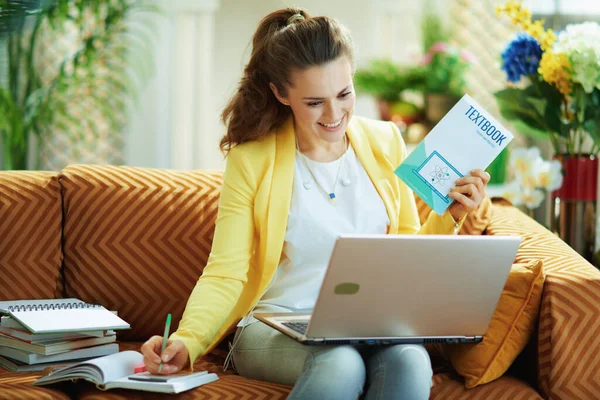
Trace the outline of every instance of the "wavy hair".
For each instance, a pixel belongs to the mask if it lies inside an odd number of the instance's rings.
[[[349,31],[334,19],[322,16],[312,18],[306,11],[293,7],[275,11],[262,19],[252,39],[252,52],[236,93],[231,98],[222,113],[221,120],[227,127],[227,131],[220,143],[221,150],[226,154],[234,146],[242,143],[259,139],[266,136],[276,128],[291,115],[291,109],[279,102],[269,87],[269,83],[273,83],[282,96],[287,96],[287,88],[291,86],[291,72],[295,69],[304,70],[310,67],[323,65],[344,56],[348,58],[349,62],[354,66],[354,48]]]

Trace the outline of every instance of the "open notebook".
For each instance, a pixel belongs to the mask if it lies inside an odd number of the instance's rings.
[[[38,333],[77,332],[103,330],[110,330],[129,329],[130,325],[115,314],[100,305],[89,304],[77,299],[65,299],[25,300],[0,302],[0,314],[8,314],[31,332]]]
[[[33,385],[45,385],[75,379],[83,379],[95,383],[99,389],[104,390],[117,388],[138,390],[163,393],[178,393],[218,380],[217,374],[205,372],[183,372],[172,375],[151,375],[147,372],[134,374],[134,368],[143,363],[143,355],[135,351],[125,351],[119,353],[87,361],[57,370],[35,381]]]

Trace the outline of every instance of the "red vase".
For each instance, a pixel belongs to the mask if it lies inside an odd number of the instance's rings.
[[[562,162],[563,183],[561,187],[553,193],[551,228],[562,239],[576,251],[590,261],[592,261],[595,247],[597,191],[598,179],[598,159],[592,155],[572,156],[560,155],[555,158]]]

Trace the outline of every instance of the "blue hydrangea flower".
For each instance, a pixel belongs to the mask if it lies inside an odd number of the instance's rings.
[[[523,33],[519,33],[514,40],[510,42],[502,54],[503,65],[501,66],[507,75],[509,80],[513,82],[519,82],[522,76],[537,74],[542,52],[540,45],[533,36]]]

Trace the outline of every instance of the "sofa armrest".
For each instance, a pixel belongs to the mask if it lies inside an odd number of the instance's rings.
[[[600,361],[598,357],[600,347],[600,272],[580,257],[572,256],[562,257],[566,270],[548,274],[545,281],[539,322],[538,341],[538,382],[545,399],[600,399]]]
[[[504,204],[494,204],[491,222],[487,229],[489,235],[520,235],[523,240],[516,257],[516,263],[537,259],[543,260],[546,277],[539,319],[538,340],[538,383],[540,391],[546,399],[600,399],[600,362],[597,356],[600,351],[600,271],[592,265],[551,232],[512,206]]]

